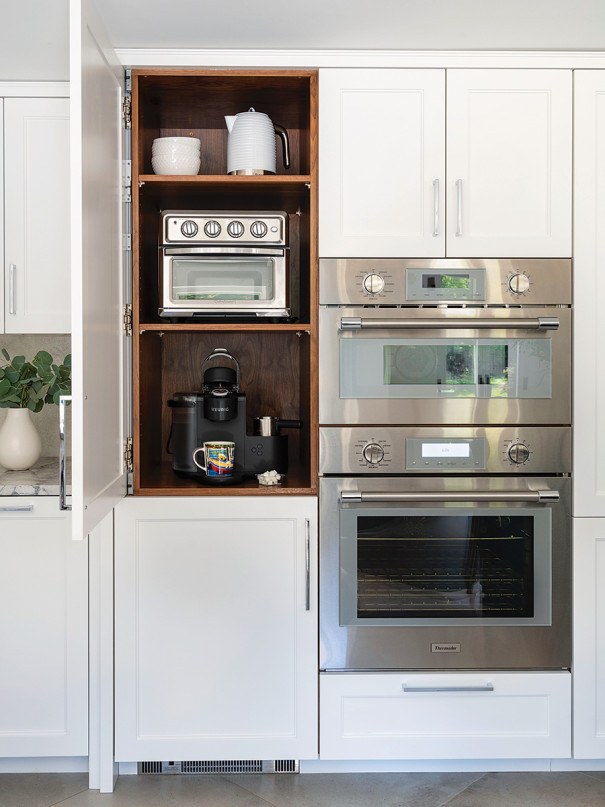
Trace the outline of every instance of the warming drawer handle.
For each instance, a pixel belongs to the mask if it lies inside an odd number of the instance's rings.
[[[470,685],[466,686],[462,685],[442,686],[418,686],[402,684],[402,691],[410,693],[454,692],[494,692],[494,685],[488,682],[483,685]]]
[[[18,505],[4,506],[0,506],[0,512],[7,512],[11,513],[16,512],[31,512],[34,510],[34,506],[31,504],[27,505]]]
[[[410,491],[400,492],[378,491],[341,491],[340,498],[342,502],[349,503],[383,503],[448,501],[469,502],[522,502],[541,503],[559,500],[560,496],[559,492],[555,490],[536,490],[534,491],[424,491],[418,492]]]
[[[72,401],[72,395],[63,395],[59,397],[59,510],[72,510],[71,505],[66,505],[66,489],[65,470],[66,462],[65,439],[65,409],[67,401]]]
[[[557,330],[560,325],[559,319],[555,317],[540,317],[532,319],[510,318],[455,318],[450,319],[442,318],[403,319],[381,318],[374,319],[355,317],[342,317],[340,321],[340,330],[379,329],[447,330],[458,329],[503,329],[510,330],[515,329],[544,331],[549,330]]]

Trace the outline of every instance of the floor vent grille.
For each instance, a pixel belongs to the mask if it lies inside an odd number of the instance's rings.
[[[282,774],[299,774],[299,760],[195,760],[193,761],[164,761],[138,762],[138,774],[248,774],[253,773]]]

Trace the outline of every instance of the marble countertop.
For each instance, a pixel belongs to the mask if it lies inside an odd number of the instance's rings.
[[[40,459],[32,468],[24,471],[10,471],[0,467],[0,496],[59,496],[59,462],[57,457],[46,457]],[[71,460],[67,459],[66,464],[67,494],[71,494]]]

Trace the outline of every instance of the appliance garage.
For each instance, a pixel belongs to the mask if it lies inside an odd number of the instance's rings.
[[[320,670],[325,671],[466,670],[553,670],[570,668],[571,660],[570,598],[571,594],[571,261],[562,260],[350,260],[320,261]]]

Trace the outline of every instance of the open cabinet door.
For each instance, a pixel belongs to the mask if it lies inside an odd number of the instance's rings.
[[[70,0],[71,186],[72,342],[72,505],[73,537],[82,540],[126,493],[127,477],[124,460],[124,403],[125,399],[122,255],[122,102],[124,75],[91,0]]]

